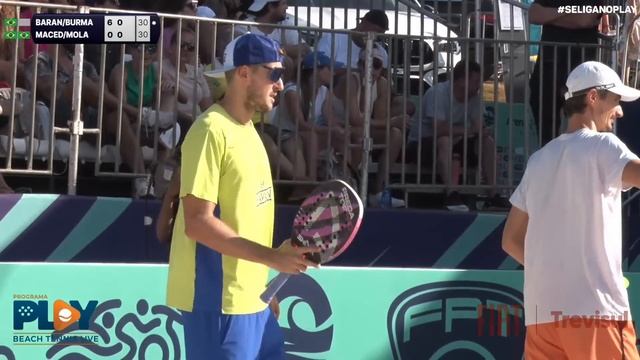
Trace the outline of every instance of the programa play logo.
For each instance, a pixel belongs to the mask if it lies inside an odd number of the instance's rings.
[[[522,359],[524,347],[524,323],[522,311],[511,312],[502,317],[499,324],[494,324],[484,321],[483,314],[479,314],[479,309],[492,309],[502,304],[509,305],[509,308],[522,309],[522,293],[512,288],[490,282],[472,281],[444,281],[417,286],[402,293],[394,300],[388,312],[387,325],[391,349],[395,360],[420,359]],[[483,318],[482,323],[506,328],[510,331],[497,331],[502,336],[487,336],[487,332],[478,332],[479,318]],[[520,306],[513,307],[514,303]]]
[[[88,330],[91,318],[98,304],[97,300],[91,300],[84,302],[77,300],[66,301],[59,299],[50,302],[47,295],[14,295],[13,308],[13,343],[22,345],[33,344],[49,344],[71,339],[69,335],[62,333],[69,329],[87,330],[80,336],[73,336],[73,341],[97,341],[99,337]]]

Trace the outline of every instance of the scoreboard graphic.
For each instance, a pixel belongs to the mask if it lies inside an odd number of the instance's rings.
[[[160,35],[160,20],[156,14],[65,14],[46,14],[42,13],[33,15],[31,19],[8,18],[3,20],[3,38],[9,40],[31,40],[36,43],[43,44],[78,43],[89,44],[118,43],[157,43]]]

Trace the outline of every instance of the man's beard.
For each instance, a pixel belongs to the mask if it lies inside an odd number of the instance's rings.
[[[257,92],[250,88],[248,90],[247,97],[246,106],[248,110],[260,112],[264,113],[272,110],[272,106],[266,102],[264,100],[261,95]]]

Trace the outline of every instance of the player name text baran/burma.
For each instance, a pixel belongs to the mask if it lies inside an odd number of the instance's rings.
[[[35,38],[38,39],[88,39],[89,35],[87,31],[35,31]]]
[[[92,19],[88,18],[36,18],[35,21],[35,26],[94,26]]]

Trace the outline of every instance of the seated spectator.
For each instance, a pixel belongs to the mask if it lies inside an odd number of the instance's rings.
[[[14,67],[15,63],[14,60],[5,60],[0,57],[0,82],[2,85],[0,88],[11,88],[14,83]],[[16,69],[16,81],[15,86],[18,88],[25,88],[27,85],[24,72],[24,67],[22,63],[18,63]]]
[[[205,66],[215,63],[216,58],[221,58],[225,47],[232,39],[232,28],[231,24],[225,24],[208,21],[200,21],[199,26],[199,56],[202,62]],[[222,1],[216,0],[199,0],[196,12],[196,16],[209,19],[221,18],[222,19],[229,19],[227,16],[227,10]]]
[[[331,110],[326,109],[331,105],[331,101],[326,101],[334,75],[341,72],[344,68],[344,64],[338,62],[334,63],[329,56],[320,52],[313,52],[306,55],[301,65],[300,84],[299,95],[301,99],[301,107],[302,113],[313,126],[313,138],[305,139],[305,147],[311,147],[310,150],[316,149],[317,153],[311,161],[318,162],[317,158],[321,158],[328,162],[332,162],[337,166],[316,165],[317,171],[336,169],[338,173],[324,173],[320,176],[324,178],[346,177],[339,160],[349,161],[344,157],[340,160],[334,155],[349,152],[347,147],[349,142],[347,138],[348,132],[341,126],[328,126],[336,123],[333,119]]]
[[[283,62],[285,70],[283,75],[284,89],[279,95],[279,101],[274,114],[272,122],[276,134],[270,134],[279,146],[284,158],[279,161],[272,160],[272,164],[278,163],[280,171],[297,179],[306,179],[317,180],[317,139],[314,125],[306,119],[302,109],[302,99],[299,94],[300,91],[296,83],[297,77],[297,68],[291,58],[285,56]],[[303,144],[305,149],[303,155]]]
[[[191,20],[184,20],[165,18],[163,31],[162,34],[162,45],[164,54],[171,52],[171,40],[176,32],[182,28],[188,27],[195,30],[195,21]],[[189,0],[183,0],[183,6],[178,12],[179,15],[196,16],[197,1]]]
[[[105,67],[104,74],[100,74],[102,63],[102,59],[103,55],[102,50],[103,45],[95,44],[85,44],[85,60],[93,65],[101,76],[108,80],[109,75],[115,66],[122,61],[121,44],[107,44],[105,47],[106,51],[104,55],[105,61]]]
[[[391,99],[390,107],[392,116],[395,116],[405,114],[410,118],[414,116],[416,109],[415,105],[408,97],[409,93],[400,93],[396,91],[396,87],[393,81],[393,75],[390,71],[389,66],[388,51],[380,44],[375,44],[376,47],[380,47],[383,51],[382,51],[384,59],[383,64],[384,68],[380,76],[385,79],[389,86],[388,92]],[[361,59],[364,55],[364,52],[361,52]]]
[[[248,21],[261,23],[269,25],[245,26],[240,25],[236,27],[236,35],[241,35],[248,32],[254,33],[266,36],[280,43],[285,53],[298,63],[310,50],[298,31],[291,29],[284,29],[277,26],[295,26],[294,22],[287,16],[286,11],[288,7],[287,0],[255,0],[249,8],[248,11],[250,15],[244,20]]]
[[[480,95],[481,80],[480,75],[481,69],[479,64],[469,60],[467,74],[465,59],[455,65],[453,72],[453,80],[437,83],[426,92],[422,100],[423,115],[412,124],[409,134],[409,142],[407,148],[407,161],[416,162],[418,155],[418,143],[421,147],[421,166],[429,166],[433,157],[434,138],[436,145],[436,171],[443,182],[448,185],[459,185],[466,140],[467,166],[477,167],[480,148],[482,149],[482,174],[491,186],[496,184],[495,158],[495,142],[492,136],[492,131],[484,126],[482,106]],[[448,196],[446,202],[447,207],[452,210],[469,211],[457,192],[451,192]],[[490,200],[498,204],[504,204],[504,199],[497,197],[495,189],[489,194],[495,197]],[[469,137],[464,138],[465,132]]]
[[[177,31],[171,39],[171,47],[168,56],[164,59],[163,66],[163,80],[175,84],[179,73],[177,105],[177,112],[182,124],[187,125],[191,124],[199,114],[209,108],[213,103],[210,88],[204,76],[204,68],[196,58],[195,53],[196,39],[195,32],[189,28],[183,28],[181,32],[180,44],[177,43],[178,39]],[[181,58],[178,60],[178,52]]]
[[[133,117],[123,114],[123,122],[136,124],[139,115],[141,115],[144,131],[141,135],[141,141],[152,148],[154,143],[156,120],[159,131],[164,132],[174,127],[175,118],[173,114],[175,97],[175,82],[162,77],[159,106],[161,111],[156,115],[156,95],[159,82],[159,76],[155,61],[157,60],[157,46],[153,44],[146,45],[138,44],[128,44],[125,49],[131,56],[131,61],[125,63],[124,68],[118,65],[112,71],[109,80],[109,90],[120,97],[121,88],[125,91],[125,103],[140,109],[141,113]],[[161,158],[169,153],[166,151],[174,147],[171,142],[167,143],[160,141],[158,151]],[[144,70],[144,77],[140,71]],[[177,134],[177,139],[181,136]]]
[[[104,57],[105,63],[105,67],[104,74],[100,74],[107,80],[110,73],[116,64],[120,63],[122,55],[121,50],[121,44],[106,44]],[[103,44],[85,44],[85,60],[91,63],[98,71],[100,73],[103,54]],[[94,6],[102,8],[111,8],[116,9],[120,7],[118,0],[95,0]]]
[[[366,45],[364,36],[360,34],[344,33],[324,33],[316,45],[316,51],[326,53],[329,57],[333,56],[335,61],[347,64],[352,68],[357,68],[357,64],[361,52]],[[389,21],[387,16],[383,10],[371,10],[365,14],[358,24],[352,31],[357,32],[371,32],[383,34],[389,29]],[[351,44],[351,52],[348,51]]]
[[[44,102],[51,110],[55,102],[55,126],[59,127],[68,128],[68,123],[72,118],[72,113],[73,75],[74,64],[73,66],[74,44],[61,44],[58,53],[58,69],[54,68],[55,60],[55,46],[49,48],[51,53],[47,52],[41,52],[36,56],[32,57],[25,65],[26,77],[31,90],[35,89],[37,99]],[[90,63],[85,62],[83,68],[82,95],[82,117],[85,128],[98,128],[98,108],[100,100],[100,79],[96,70]],[[131,124],[127,121],[123,121],[121,129],[121,147],[120,152],[124,161],[134,173],[144,173],[144,165],[142,159],[142,153]],[[108,142],[113,142],[118,130],[118,119],[117,112],[120,104],[119,99],[105,88],[102,99],[104,107],[103,128],[103,136],[107,135]],[[136,194],[146,193],[147,185],[146,179],[136,179],[134,182]],[[134,118],[137,114],[137,109],[127,104],[122,104],[124,112]],[[84,135],[83,140],[96,141],[95,137]],[[31,72],[37,65],[37,79]],[[57,98],[51,98],[55,88]],[[57,83],[53,82],[55,77]]]
[[[224,57],[224,51],[228,43],[232,41],[236,26],[234,24],[224,23],[200,22],[200,40],[199,38],[201,62],[205,65],[214,67],[223,63],[219,60]],[[246,16],[245,12],[251,4],[251,0],[243,0],[242,2],[235,0],[199,0],[196,11],[196,15],[200,17],[225,19],[232,20],[245,20]],[[215,40],[210,34],[216,34]]]
[[[371,118],[370,122],[371,134],[374,144],[386,144],[378,159],[381,169],[377,172],[375,181],[370,190],[369,202],[371,206],[378,206],[381,199],[390,163],[396,162],[402,148],[403,130],[407,120],[406,115],[401,114],[388,118],[389,110],[389,85],[387,80],[381,76],[386,59],[386,51],[377,45],[373,50],[372,83],[370,108]],[[351,144],[361,145],[363,141],[365,120],[365,102],[364,95],[365,91],[364,72],[364,51],[358,54],[357,71],[351,72],[351,78],[348,82],[346,77],[342,77],[329,100],[332,104],[328,109],[332,112],[331,118],[340,126],[349,128]],[[356,169],[359,165],[362,149],[358,147],[352,153],[351,165]],[[392,198],[392,207],[401,207],[405,205],[403,200]],[[387,143],[387,124],[389,124],[389,143]]]
[[[26,90],[27,86],[25,76],[24,67],[22,61],[16,64],[15,59],[5,60],[0,55],[0,134],[8,135],[10,130],[9,123],[10,117],[17,121],[13,130],[15,136],[25,136],[30,133],[31,125],[31,114],[32,96],[30,92]],[[34,136],[41,139],[46,137],[41,128],[39,128],[34,132]],[[13,85],[15,85],[15,105],[13,117],[11,115],[11,108],[14,102],[12,98]],[[36,111],[36,119],[40,113]],[[14,79],[14,65],[16,70]]]
[[[13,101],[11,93],[11,87],[10,82],[2,81],[0,77],[0,134],[4,135],[8,135],[10,126],[10,122],[12,110],[12,105]],[[23,104],[19,96],[16,96],[15,106],[14,111],[14,115],[18,115],[21,113]]]
[[[402,150],[404,132],[408,125],[409,116],[405,113],[399,97],[394,97],[394,101],[390,102],[391,92],[391,87],[387,78],[383,75],[388,66],[388,55],[385,49],[377,45],[372,48],[372,77],[371,102],[372,110],[371,127],[374,144],[383,144],[387,146],[386,151],[392,164],[396,162]],[[379,205],[385,185],[386,175],[390,168],[387,158],[384,154],[378,158],[380,168],[372,186],[373,194],[369,199],[371,206],[375,207]],[[365,61],[366,51],[362,50],[359,55],[358,70],[360,74],[365,74]],[[404,201],[396,199],[394,207],[404,206]],[[389,144],[386,139],[387,122],[390,126]],[[364,95],[365,86],[363,77],[361,91]],[[364,109],[364,102],[360,105]]]

